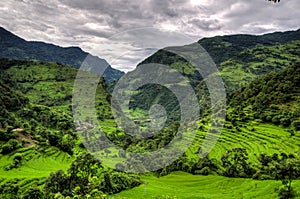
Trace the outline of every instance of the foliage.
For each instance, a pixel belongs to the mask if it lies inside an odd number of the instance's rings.
[[[20,199],[19,195],[18,194],[19,190],[19,186],[14,182],[7,182],[9,183],[2,184],[0,187],[0,196],[1,198],[10,199]]]
[[[2,154],[6,154],[10,153],[19,147],[18,142],[18,141],[14,139],[10,139],[7,143],[2,146],[2,150],[1,152]]]
[[[299,111],[300,107],[297,106],[297,103],[299,96],[298,94],[300,90],[299,84],[300,86],[300,68],[299,62],[285,69],[281,72],[275,73],[271,73],[267,75],[262,78],[258,79],[243,87],[239,90],[232,94],[230,101],[230,107],[238,107],[237,112],[243,113],[245,109],[252,110],[252,115],[256,118],[261,119],[266,122],[271,122],[278,125],[280,124],[286,127],[291,125],[292,122],[295,129],[299,128],[298,127],[297,118],[300,117]]]
[[[40,189],[36,187],[31,187],[33,188],[29,188],[24,194],[22,198],[23,199],[42,199],[44,198],[44,194]]]
[[[280,198],[294,198],[295,196],[295,192],[292,187],[292,184],[293,180],[298,179],[300,178],[300,161],[292,157],[293,158],[284,158],[280,161],[276,163],[273,164],[271,168],[273,171],[273,176],[274,174],[276,180],[281,180],[281,181],[285,188],[281,188],[279,194]]]
[[[223,174],[224,176],[233,177],[240,177],[245,178],[243,177],[248,177],[252,176],[253,172],[254,172],[252,167],[251,169],[251,165],[248,162],[248,155],[246,151],[246,149],[240,148],[235,148],[231,150],[230,150],[223,155],[221,159],[222,163],[222,167],[223,166],[225,170]]]
[[[50,174],[49,178],[45,181],[44,191],[48,197],[53,197],[56,193],[60,193],[65,196],[76,196],[74,195],[82,196],[87,195],[92,193],[98,195],[104,192],[110,194],[119,192],[126,189],[132,188],[136,186],[140,185],[139,178],[135,175],[131,175],[123,173],[111,171],[105,171],[102,166],[100,161],[90,154],[84,152],[79,155],[71,165],[66,174],[62,170]]]

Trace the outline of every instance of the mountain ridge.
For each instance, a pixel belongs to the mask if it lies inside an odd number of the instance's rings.
[[[237,55],[243,50],[255,47],[257,45],[271,46],[281,44],[287,43],[296,40],[300,40],[300,29],[297,30],[269,33],[261,35],[240,34],[230,35],[218,36],[199,39],[198,43],[210,54],[217,65],[233,56]],[[220,58],[219,55],[223,55]],[[216,43],[216,45],[212,44]],[[246,40],[245,41],[240,40]]]
[[[84,51],[79,47],[74,46],[66,47],[61,47],[57,45],[40,41],[28,41],[16,35],[2,27],[0,27],[0,57],[5,58],[19,60],[33,60],[45,62],[57,62],[62,64],[71,66],[78,69],[85,60],[88,57],[92,58],[94,63],[101,67],[101,70],[106,69],[103,75],[106,81],[110,82],[119,79],[125,73],[113,68],[103,59],[92,55]]]

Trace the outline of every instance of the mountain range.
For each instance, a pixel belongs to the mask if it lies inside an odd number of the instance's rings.
[[[200,39],[198,42],[209,54],[215,63],[225,84],[226,91],[229,94],[237,90],[242,86],[249,83],[258,78],[271,72],[280,71],[290,65],[300,61],[300,29],[294,31],[278,32],[261,35],[231,35]],[[201,108],[206,109],[209,104],[209,96],[205,81],[196,69],[182,57],[171,52],[166,48],[158,51],[144,60],[139,65],[151,63],[165,64],[178,71],[189,80],[189,82],[196,92]],[[139,89],[138,94],[134,96],[131,104],[133,108],[140,108],[146,110],[154,103],[161,103],[165,105],[173,116],[180,113],[178,103],[175,96],[169,92],[164,90],[162,86],[158,85],[147,85]],[[191,50],[188,51],[190,56],[197,56],[197,54],[193,55],[192,44],[182,47],[183,51],[191,46]]]
[[[93,62],[91,62],[101,69],[100,70],[106,69],[103,75],[106,81],[110,82],[119,79],[125,73],[111,67],[105,60],[100,58],[96,56],[91,55],[78,47],[62,47],[55,45],[47,43],[34,41],[27,41],[23,39],[8,31],[2,27],[0,27],[0,58],[5,58],[19,60],[34,60],[44,62],[57,62],[62,64],[71,66],[76,68],[80,68],[82,64],[87,57],[93,59]]]
[[[275,173],[286,165],[285,160],[292,166],[287,169],[300,168],[300,63],[300,31],[279,32],[263,35],[231,35],[200,39],[199,43],[208,51],[215,63],[225,84],[227,96],[226,116],[222,132],[211,151],[204,158],[198,157],[211,125],[209,94],[204,78],[183,58],[168,51],[169,48],[161,49],[143,61],[131,74],[137,73],[142,63],[158,63],[168,65],[183,75],[188,81],[196,93],[201,110],[195,137],[191,138],[188,133],[178,132],[180,116],[180,107],[175,95],[166,87],[155,84],[146,85],[138,89],[130,100],[130,118],[143,129],[149,125],[149,109],[155,104],[160,104],[165,108],[168,116],[166,124],[161,130],[146,138],[128,135],[115,120],[111,110],[111,94],[108,89],[122,73],[114,71],[120,75],[101,78],[95,91],[95,105],[96,117],[90,117],[94,111],[82,115],[77,103],[71,100],[75,93],[89,93],[85,87],[74,91],[74,81],[81,63],[87,53],[76,47],[64,48],[40,42],[28,42],[3,29],[1,29],[0,92],[0,198],[35,198],[43,198],[65,198],[110,197],[143,198],[147,185],[147,198],[195,198],[199,196],[199,189],[204,198],[238,198],[242,196],[252,198],[275,198],[282,187]],[[169,165],[146,175],[134,175],[116,171],[130,168],[134,171],[145,171],[166,161],[168,157],[162,156],[150,158],[144,166],[138,156],[134,157],[126,152],[146,153],[162,149],[174,140],[192,139],[191,145],[180,157]],[[91,153],[96,152],[102,161],[100,166],[92,165],[93,156],[85,156],[87,145]],[[300,197],[300,174],[294,174],[292,188]],[[77,114],[83,121],[73,122],[73,113]],[[90,56],[99,63],[109,64],[103,60],[94,56]],[[129,81],[138,82],[147,74],[143,75]],[[111,143],[103,142],[107,138],[119,148],[115,148]],[[116,163],[113,170],[105,164]],[[159,76],[164,76],[163,71],[157,71]],[[192,45],[186,45],[183,49],[189,49]],[[171,80],[177,81],[171,73]],[[284,173],[283,183],[287,180]],[[189,55],[195,56],[191,50]],[[79,59],[72,59],[75,55]],[[46,58],[52,62],[45,62]],[[87,102],[84,106],[92,104]],[[178,147],[184,147],[178,143]]]

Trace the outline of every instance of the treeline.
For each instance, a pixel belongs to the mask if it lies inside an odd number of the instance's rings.
[[[22,188],[17,184],[12,181],[5,183],[0,186],[0,197],[8,199],[49,199],[53,198],[57,199],[72,198],[102,198],[109,194],[113,194],[128,189],[132,188],[141,184],[141,181],[138,175],[123,173],[108,169],[105,169],[102,165],[101,161],[97,159],[89,153],[84,152],[77,156],[66,172],[60,170],[54,173],[51,173],[49,177],[43,182],[44,186],[38,186],[41,184],[36,184],[35,186],[31,186],[25,190],[20,189]]]
[[[249,160],[247,151],[243,148],[233,148],[222,155],[221,160],[211,159],[209,157],[205,157],[196,161],[192,160],[188,160],[186,156],[181,157],[170,165],[156,172],[158,176],[163,176],[168,174],[173,171],[184,171],[196,175],[210,175],[208,174],[237,178],[251,178],[257,180],[278,180],[282,182],[282,187],[273,191],[278,193],[279,198],[285,199],[286,198],[295,198],[300,193],[296,193],[292,185],[292,181],[300,179],[300,160],[296,154],[276,153],[269,155],[262,153],[257,156],[258,163],[251,163]]]

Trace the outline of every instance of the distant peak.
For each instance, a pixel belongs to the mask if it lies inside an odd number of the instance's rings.
[[[20,37],[14,34],[6,29],[2,27],[0,27],[0,38],[4,39],[2,38],[4,37],[6,39],[10,38],[16,40],[20,40],[24,41],[25,40]]]
[[[3,32],[9,32],[10,33],[9,31],[4,28],[0,26],[0,31]],[[13,33],[11,33],[11,34],[12,34]]]

